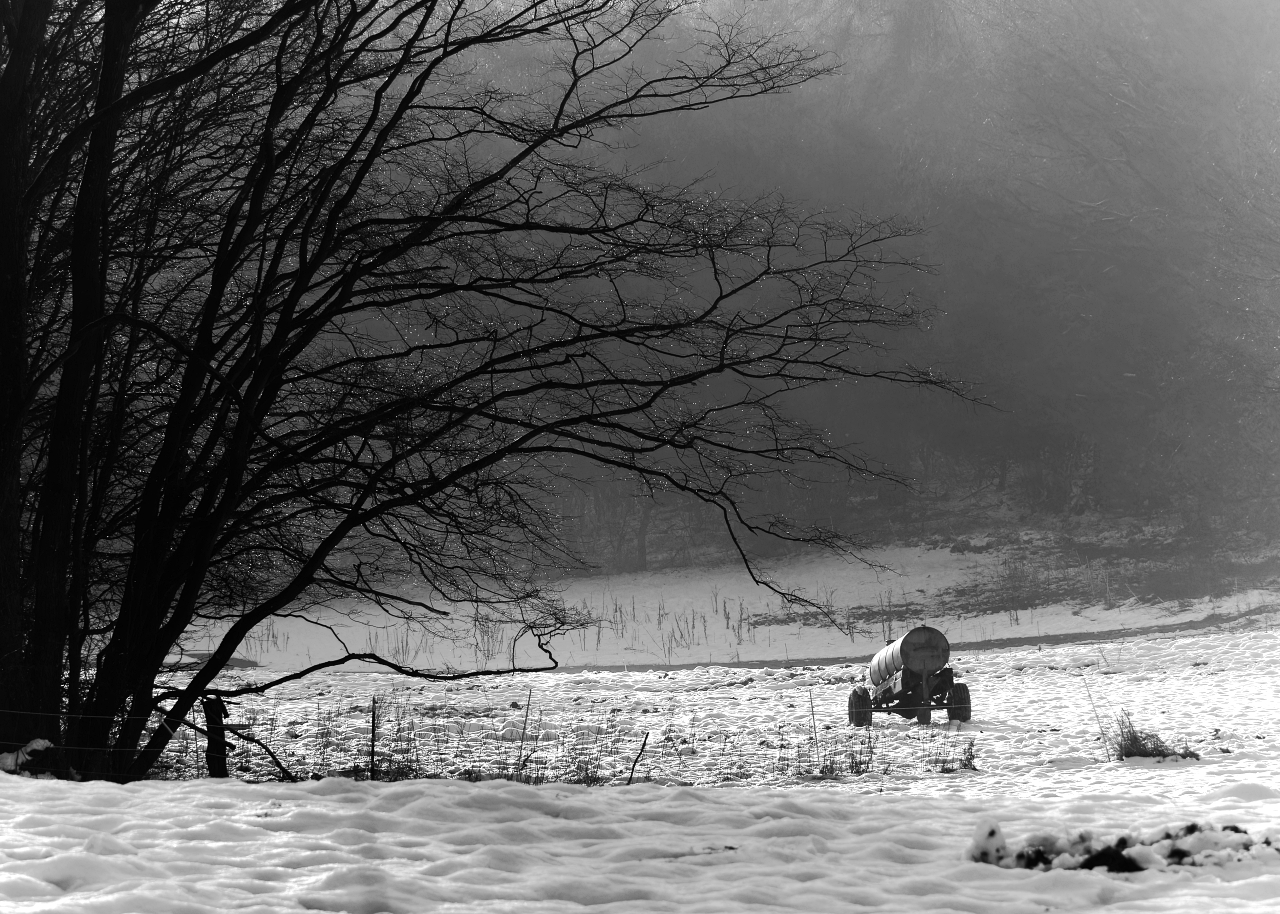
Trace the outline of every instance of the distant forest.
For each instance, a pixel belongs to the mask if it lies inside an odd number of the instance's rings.
[[[796,395],[801,412],[867,457],[867,475],[773,482],[752,508],[764,515],[782,507],[813,523],[832,523],[872,541],[928,532],[930,519],[951,525],[1023,518],[1154,519],[1199,536],[1271,540],[1280,529],[1277,447],[1280,413],[1280,157],[1280,5],[1260,0],[762,0],[745,8],[840,59],[839,73],[783,96],[651,124],[627,138],[629,154],[668,180],[704,179],[727,194],[778,193],[811,208],[905,219],[923,231],[899,249],[919,259],[921,270],[889,292],[916,297],[935,311],[930,332],[886,340],[885,363],[907,361],[965,380],[978,404],[939,391],[861,384]],[[589,475],[557,492],[566,532],[604,569],[621,570],[694,562],[725,552],[714,515],[625,481]]]

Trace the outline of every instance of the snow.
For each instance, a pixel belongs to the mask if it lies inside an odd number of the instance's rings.
[[[895,547],[866,552],[871,564],[830,557],[781,564],[763,569],[779,584],[830,608],[840,626],[807,624],[772,591],[753,582],[740,565],[594,577],[566,581],[561,591],[566,604],[587,609],[601,623],[587,631],[555,639],[555,654],[562,669],[648,668],[703,664],[746,666],[868,658],[885,643],[918,623],[942,627],[953,646],[1048,645],[1085,636],[1102,640],[1248,622],[1270,615],[1280,603],[1280,591],[1253,588],[1214,599],[1146,601],[1133,597],[1095,605],[1053,604],[1018,611],[967,615],[955,588],[996,578],[1007,553],[957,554],[939,548]],[[277,619],[253,635],[238,656],[240,665],[285,671],[341,656],[335,632],[354,650],[381,650],[399,662],[426,668],[482,669],[508,663],[511,655],[508,644],[467,631],[458,643],[420,638],[365,607],[345,603],[320,616],[321,626],[300,618]],[[516,644],[516,661],[525,666],[545,666],[546,659],[527,638]],[[473,608],[454,605],[453,614],[469,627]],[[214,631],[192,649],[211,650],[217,638]]]
[[[1194,607],[1038,608],[1041,632],[1130,631],[1127,637],[955,650],[952,659],[974,694],[974,719],[926,726],[878,713],[869,731],[847,727],[844,700],[862,665],[807,661],[804,636],[790,639],[788,656],[692,667],[588,669],[452,684],[419,684],[368,671],[335,672],[232,707],[296,772],[322,775],[354,766],[334,748],[367,740],[373,698],[398,722],[420,765],[439,777],[386,783],[331,776],[297,783],[198,780],[68,783],[0,775],[0,908],[6,912],[440,912],[1051,911],[1270,912],[1280,901],[1280,749],[1280,638],[1267,594],[1255,593]],[[1098,731],[1121,711],[1195,758],[1111,760]],[[524,753],[550,778],[590,748],[602,785],[452,779],[465,768],[492,770]],[[974,861],[978,838],[994,829],[1004,841],[1003,861],[1041,847],[1059,865],[1028,869]],[[1072,868],[1105,844],[1144,869],[1130,874]],[[267,679],[289,664],[288,651],[277,651],[278,665],[232,671],[225,685]],[[931,618],[956,643],[960,619]],[[866,773],[851,773],[849,758],[872,752]],[[971,739],[975,771],[955,764]],[[602,639],[597,660],[618,656]],[[246,776],[270,774],[258,758]],[[999,621],[965,619],[966,628]]]
[[[1178,798],[1136,793],[1094,793],[1053,801],[1014,793],[995,801],[943,793],[884,795],[859,790],[670,788],[650,783],[616,788],[435,780],[386,783],[334,779],[296,784],[213,781],[67,784],[6,776],[0,818],[0,896],[7,912],[424,911],[922,911],[1021,912],[1087,910],[1099,905],[1127,911],[1272,910],[1280,893],[1280,861],[1260,857],[1195,867],[1177,866],[1126,875],[1089,871],[1007,869],[963,859],[975,819],[992,815],[1010,833],[1084,827],[1115,832],[1155,828],[1180,818],[1275,822],[1280,799]]]
[[[39,755],[43,751],[55,745],[48,740],[39,738],[29,741],[26,745],[15,751],[0,753],[0,771],[9,772],[18,772],[32,758]]]

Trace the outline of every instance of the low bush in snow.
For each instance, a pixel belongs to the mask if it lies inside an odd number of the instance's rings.
[[[1157,732],[1139,729],[1134,723],[1130,713],[1123,709],[1116,715],[1111,728],[1104,728],[1102,735],[1111,756],[1119,760],[1136,757],[1155,758],[1177,757],[1184,758],[1199,759],[1200,755],[1185,745],[1180,749],[1172,748]]]

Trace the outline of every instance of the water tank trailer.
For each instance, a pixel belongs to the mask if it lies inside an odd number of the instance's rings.
[[[932,709],[947,710],[949,720],[968,721],[971,716],[971,699],[966,683],[956,681],[954,670],[949,666],[950,646],[943,632],[928,626],[918,626],[887,645],[874,656],[868,668],[867,685],[855,686],[850,695],[848,705],[849,722],[855,726],[870,726],[873,710],[895,713],[925,724],[930,722]]]

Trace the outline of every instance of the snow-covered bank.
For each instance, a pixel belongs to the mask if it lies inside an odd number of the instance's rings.
[[[839,628],[814,612],[785,607],[775,593],[754,583],[741,566],[673,570],[570,580],[562,585],[565,602],[586,609],[600,624],[556,639],[551,644],[562,669],[648,669],[699,664],[753,666],[823,662],[866,657],[917,623],[939,627],[953,644],[974,646],[1054,644],[1079,638],[1124,637],[1206,627],[1272,628],[1280,616],[1280,590],[1250,589],[1215,598],[1151,601],[1128,595],[1107,601],[1056,603],[1011,611],[974,613],[965,601],[953,598],[957,585],[998,575],[1000,553],[956,554],[943,549],[897,547],[867,553],[876,566],[831,557],[787,561],[770,570],[778,583],[828,607]],[[321,619],[354,650],[377,650],[399,662],[426,668],[480,669],[500,667],[510,661],[512,647],[498,632],[469,628],[472,608],[453,607],[463,636],[457,643],[422,637],[363,605],[354,603],[326,614]],[[238,664],[278,671],[295,670],[341,654],[330,629],[299,619],[276,619],[251,637],[238,655]],[[528,666],[546,666],[546,659],[526,638],[515,645],[516,662]],[[215,638],[211,635],[190,645],[193,650],[210,650]]]
[[[1264,822],[1280,822],[1280,793],[1257,784],[1175,803],[1149,794],[1094,793],[1070,799],[1023,797],[981,802],[958,795],[894,796],[796,789],[713,790],[639,785],[619,789],[430,781],[384,784],[334,779],[297,785],[224,782],[151,782],[125,786],[34,781],[4,776],[0,783],[0,899],[6,912],[203,914],[207,912],[533,912],[950,911],[983,912],[1082,911],[1103,905],[1118,911],[1272,911],[1280,894],[1280,866],[1260,860],[1114,876],[1101,870],[1040,872],[1004,869],[962,859],[977,817],[995,816],[1010,836],[1055,825],[1116,832],[1207,819],[1262,833]]]

